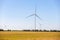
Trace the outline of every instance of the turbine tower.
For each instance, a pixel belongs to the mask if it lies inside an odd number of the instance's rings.
[[[26,17],[27,18],[33,16],[34,16],[35,24],[34,22],[35,28],[36,31],[36,17],[40,19],[41,21],[41,18],[37,15],[36,11],[37,13],[37,6],[35,4],[35,13]]]

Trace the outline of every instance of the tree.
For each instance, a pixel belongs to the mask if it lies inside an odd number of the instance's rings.
[[[5,31],[2,29],[0,29],[0,31]]]

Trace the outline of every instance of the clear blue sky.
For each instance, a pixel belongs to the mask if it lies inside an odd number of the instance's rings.
[[[30,15],[36,13],[34,12],[35,10],[35,4],[37,4],[37,15],[43,19],[41,20],[40,21],[37,17],[37,29],[49,29],[47,30],[51,29],[55,29],[60,30],[60,0],[0,0],[0,28],[5,29],[34,29],[34,16],[27,18],[26,17]]]

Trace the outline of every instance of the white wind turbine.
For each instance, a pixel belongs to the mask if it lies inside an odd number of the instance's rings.
[[[36,5],[35,8],[35,13],[25,18],[27,18],[33,16],[34,16],[35,24],[34,22],[35,28],[36,31],[36,17],[40,19],[41,21],[41,18],[37,15],[36,11],[37,13]]]

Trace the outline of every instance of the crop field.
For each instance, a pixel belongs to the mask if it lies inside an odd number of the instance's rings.
[[[12,32],[6,31],[3,32],[2,30],[0,33],[0,40],[60,40],[60,32],[15,32],[13,31],[14,32],[10,31]]]

